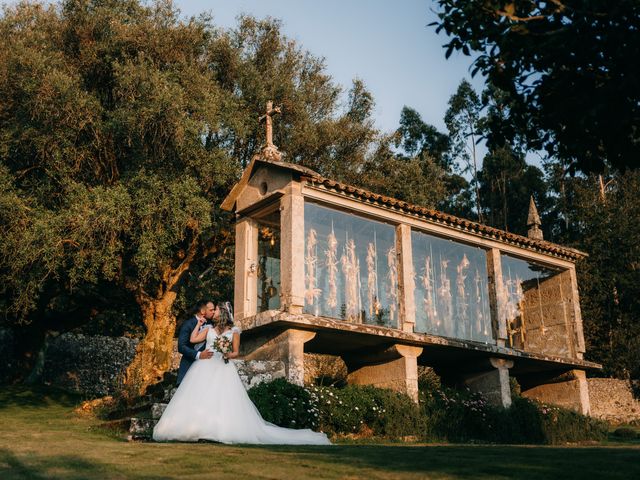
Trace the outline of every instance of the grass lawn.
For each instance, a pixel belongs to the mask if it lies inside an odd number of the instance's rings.
[[[0,391],[0,479],[46,478],[97,479],[127,478],[140,479],[162,478],[273,479],[317,478],[322,479],[395,479],[418,478],[449,479],[625,479],[640,479],[640,443],[557,447],[474,445],[451,445],[344,443],[328,447],[290,447],[228,446],[216,444],[163,444],[128,442],[116,435],[100,428],[98,420],[80,417],[72,411],[79,399],[51,390],[1,386]]]

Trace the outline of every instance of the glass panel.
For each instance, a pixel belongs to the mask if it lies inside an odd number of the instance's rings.
[[[412,231],[412,246],[413,266],[415,274],[416,331],[449,337],[493,343],[489,302],[486,253],[483,249],[463,244],[417,231]]]
[[[373,324],[398,328],[397,264],[395,245],[395,226],[367,219],[307,202],[305,206],[305,313],[344,319],[352,322]]]
[[[570,308],[571,286],[569,272],[551,268],[502,254],[501,257],[503,288],[497,292],[505,306],[508,333],[510,346],[528,351],[543,352],[569,357],[569,340],[566,327],[568,318],[572,318],[572,309]]]
[[[277,226],[262,224],[258,224],[258,256],[257,279],[257,311],[260,312],[280,308],[280,293],[281,289],[280,270],[280,230]]]

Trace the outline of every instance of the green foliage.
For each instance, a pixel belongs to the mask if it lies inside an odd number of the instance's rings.
[[[543,173],[539,168],[527,164],[523,155],[506,146],[490,152],[484,157],[482,170],[478,173],[479,190],[483,203],[483,207],[486,213],[486,223],[497,228],[523,235],[527,233],[526,223],[530,197],[533,195],[539,211],[543,217],[552,204],[547,195],[547,188],[544,181]]]
[[[436,30],[447,34],[450,42],[445,45],[447,59],[453,51],[475,56],[473,73],[481,72],[491,85],[505,93],[502,113],[509,121],[496,123],[487,131],[490,150],[514,143],[520,135],[531,150],[546,149],[549,155],[566,160],[572,170],[592,171],[601,170],[607,164],[623,170],[627,167],[637,168],[640,154],[640,134],[636,126],[640,123],[640,69],[637,62],[628,62],[638,54],[637,32],[640,25],[638,0],[622,0],[612,3],[605,0],[580,0],[569,2],[518,0],[514,1],[438,0]]]
[[[313,386],[309,388],[313,398],[317,403],[317,408],[320,414],[319,418],[320,426],[323,431],[335,434],[371,434],[382,437],[397,438],[405,436],[422,436],[424,429],[424,422],[414,402],[405,395],[393,391],[367,386],[350,385],[341,389]]]
[[[640,173],[630,172],[624,175],[620,174],[602,178],[602,188],[598,177],[578,178],[568,181],[566,186],[573,198],[569,212],[572,231],[568,231],[573,245],[586,251],[590,255],[578,264],[578,276],[588,357],[603,364],[603,374],[623,379],[640,378],[640,324],[637,319],[640,315],[640,215]]]
[[[284,108],[273,134],[287,161],[304,164],[334,179],[367,186],[363,173],[379,143],[371,116],[375,101],[363,82],[355,79],[343,109],[340,105],[342,90],[325,71],[324,63],[283,35],[278,20],[241,17],[236,28],[225,30],[216,27],[206,15],[185,20],[170,2],[66,0],[56,6],[27,2],[4,8],[0,21],[0,32],[7,46],[0,53],[0,262],[0,307],[4,324],[30,324],[38,330],[75,328],[84,319],[118,316],[118,310],[131,318],[119,326],[135,332],[162,323],[156,318],[187,310],[199,297],[231,298],[233,267],[233,218],[218,207],[241,172],[264,142],[264,128],[257,120],[268,99]],[[374,185],[378,191],[402,195],[402,188],[383,181]],[[418,185],[421,192],[437,191],[437,174]],[[397,180],[398,185],[417,172],[413,169]],[[374,163],[390,161],[378,155]],[[132,315],[131,303],[139,304]]]
[[[265,420],[287,427],[318,429],[332,435],[349,435],[372,436],[397,439],[409,436],[431,441],[503,443],[522,444],[561,444],[569,442],[602,441],[608,436],[608,424],[563,408],[542,404],[514,394],[512,407],[505,409],[491,406],[479,394],[442,387],[433,375],[429,375],[421,380],[419,406],[405,395],[389,390],[369,386],[349,385],[343,388],[312,386],[305,388],[290,384],[282,379],[256,386],[249,390],[249,395]]]
[[[606,438],[608,431],[608,424],[563,408],[542,404],[513,394],[512,406],[507,409],[490,406],[479,394],[445,388],[439,389],[430,388],[421,391],[420,404],[429,426],[428,438],[458,442],[478,441],[483,442],[519,444],[523,443],[544,444],[561,444],[569,442],[600,441]]]
[[[259,384],[251,388],[248,392],[250,398],[265,420],[280,426],[291,428],[316,428],[318,424],[318,413],[314,399],[311,393],[304,388],[290,383],[283,379],[276,379],[271,382]]]
[[[354,434],[392,438],[398,438],[409,435],[421,436],[424,430],[424,422],[416,405],[407,396],[392,391],[366,386],[348,386],[341,388],[313,386],[306,388],[293,385],[282,379],[277,379],[271,382],[257,385],[249,390],[249,395],[265,420],[281,426],[296,428],[314,428],[333,435],[343,435]]]
[[[449,107],[444,118],[449,133],[451,156],[463,173],[470,174],[472,178],[471,184],[475,201],[475,213],[479,222],[484,222],[482,201],[478,185],[478,165],[479,161],[476,149],[476,144],[480,140],[481,108],[480,99],[468,81],[464,78],[459,85],[457,90],[451,97],[448,103]]]
[[[635,428],[629,427],[620,427],[615,429],[612,433],[613,436],[618,437],[624,439],[628,439],[632,440],[640,437],[638,433]]]

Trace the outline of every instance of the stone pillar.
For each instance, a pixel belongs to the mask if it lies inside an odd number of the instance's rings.
[[[489,280],[489,299],[493,334],[498,346],[505,346],[508,335],[507,330],[506,307],[506,294],[502,277],[501,261],[499,249],[493,248],[487,252],[487,268]]]
[[[407,394],[413,401],[418,402],[418,385],[417,358],[422,352],[423,348],[403,345],[395,345],[386,350],[369,354],[361,354],[343,357],[348,370],[348,384],[371,385],[381,388],[387,388]]]
[[[301,314],[304,307],[304,247],[305,243],[304,232],[304,199],[301,192],[301,185],[297,182],[290,182],[286,189],[286,193],[281,199],[280,207],[281,213],[281,309],[293,314]]]
[[[413,267],[411,232],[411,227],[405,224],[401,224],[396,227],[399,285],[398,283],[399,305],[399,323],[398,327],[407,332],[413,333],[414,331],[416,316],[416,310],[414,294],[415,288],[415,281]]]
[[[272,332],[267,335],[250,338],[241,344],[242,354],[244,360],[260,360],[279,361],[283,362],[285,366],[286,378],[289,382],[302,386],[304,382],[304,344],[315,337],[317,333],[308,331],[295,329],[289,329],[279,332]]]
[[[588,387],[585,370],[571,370],[565,373],[551,372],[542,372],[519,377],[518,380],[521,386],[522,395],[546,403],[572,409],[585,415],[590,414],[590,403]]]
[[[242,218],[237,221],[236,226],[235,272],[234,283],[234,293],[235,319],[239,320],[256,314],[257,310],[257,252],[258,230],[254,221],[249,218]]]
[[[585,351],[585,345],[582,320],[576,271],[575,264],[569,270],[571,289],[571,293],[570,298],[571,300],[574,325],[575,343],[576,358],[583,359]]]
[[[463,382],[471,390],[480,394],[486,399],[489,404],[506,408],[510,407],[512,403],[509,378],[509,368],[513,368],[513,361],[499,358],[489,358],[491,369],[463,376]]]

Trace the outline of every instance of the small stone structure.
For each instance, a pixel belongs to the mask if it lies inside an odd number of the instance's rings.
[[[300,385],[304,380],[304,352],[341,356],[348,368],[348,382],[394,388],[417,399],[417,364],[433,367],[445,383],[463,385],[484,393],[495,404],[510,406],[509,376],[517,377],[524,395],[589,412],[589,395],[584,371],[601,367],[586,360],[575,265],[585,253],[544,241],[533,202],[528,216],[529,238],[330,180],[307,168],[283,162],[270,136],[272,108],[269,104],[265,117],[268,121],[267,146],[251,162],[221,206],[236,213],[235,303],[236,317],[243,329],[242,352],[246,359],[280,360],[285,363],[287,379]]]

